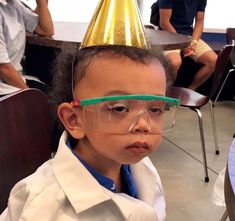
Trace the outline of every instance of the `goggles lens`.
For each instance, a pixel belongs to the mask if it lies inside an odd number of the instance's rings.
[[[158,134],[170,129],[174,126],[177,106],[179,105],[179,101],[175,99],[158,96],[148,95],[126,95],[124,96],[114,96],[82,100],[73,102],[75,107],[80,107],[80,110],[83,116],[84,124],[87,128],[103,132],[121,134],[126,134],[132,131],[135,126],[140,121],[147,131],[152,134]],[[99,101],[96,99],[101,99]]]

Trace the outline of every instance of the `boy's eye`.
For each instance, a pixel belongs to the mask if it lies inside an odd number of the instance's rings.
[[[158,115],[163,113],[163,109],[159,107],[153,107],[149,108],[149,113],[151,114]]]
[[[115,103],[117,104],[107,104],[108,108],[109,111],[113,111],[119,113],[125,113],[129,112],[129,111],[128,107],[124,104],[120,103]]]

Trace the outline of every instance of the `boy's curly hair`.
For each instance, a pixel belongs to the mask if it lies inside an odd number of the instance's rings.
[[[168,66],[162,54],[162,50],[157,53],[153,54],[149,51],[144,49],[122,46],[97,46],[78,50],[75,48],[70,48],[66,47],[62,49],[55,60],[52,71],[53,71],[52,91],[50,92],[50,96],[57,106],[61,103],[65,102],[69,102],[73,100],[72,90],[75,86],[86,73],[88,67],[96,58],[101,57],[114,58],[126,57],[137,63],[148,64],[154,60],[159,61],[163,66],[165,70],[167,77],[167,84],[169,84],[168,71]]]

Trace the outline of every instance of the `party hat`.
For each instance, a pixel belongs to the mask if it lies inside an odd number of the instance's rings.
[[[86,33],[82,42],[80,48],[84,48],[89,47],[101,45],[120,45],[129,46],[146,49],[149,49],[150,47],[146,39],[146,35],[144,27],[142,23],[140,14],[136,0],[100,0],[90,23],[87,29]]]

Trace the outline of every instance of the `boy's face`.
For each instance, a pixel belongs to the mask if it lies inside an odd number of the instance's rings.
[[[115,95],[144,94],[160,95],[165,96],[166,84],[165,73],[163,67],[155,61],[147,65],[136,63],[127,58],[98,58],[89,66],[85,75],[81,80],[75,89],[74,96],[75,99],[83,99]],[[95,160],[102,162],[122,164],[127,163],[136,163],[157,149],[160,143],[162,136],[161,134],[153,135],[148,133],[146,123],[144,119],[140,119],[132,130],[127,135],[122,135],[100,132],[87,128],[85,124],[81,123],[82,120],[79,111],[75,110],[78,123],[82,125],[78,134],[75,130],[71,130],[67,129],[74,138],[79,140],[76,150],[81,156],[85,160],[91,163],[91,161]]]

